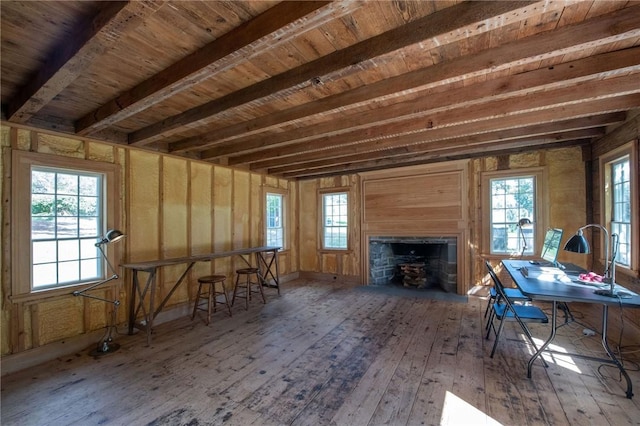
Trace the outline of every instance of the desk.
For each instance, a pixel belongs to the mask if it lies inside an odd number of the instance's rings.
[[[580,302],[584,303],[599,304],[603,305],[602,326],[602,344],[609,358],[599,358],[577,354],[563,354],[576,357],[613,364],[619,369],[627,384],[626,397],[631,399],[633,395],[631,380],[625,369],[610,348],[607,340],[608,310],[609,306],[615,306],[633,308],[640,308],[640,296],[619,286],[615,286],[630,293],[630,297],[620,298],[601,296],[594,293],[595,286],[583,285],[575,282],[578,272],[573,273],[555,268],[547,268],[531,265],[528,261],[516,260],[502,260],[503,265],[521,291],[533,300],[552,302],[552,320],[550,336],[531,358],[528,363],[527,377],[531,378],[532,364],[555,338],[557,327],[557,317],[558,303]],[[523,267],[528,269],[528,277],[521,272]]]
[[[134,328],[145,331],[147,335],[147,344],[150,345],[153,322],[156,317],[162,310],[169,299],[187,275],[195,263],[210,261],[218,258],[238,256],[248,265],[252,266],[250,262],[242,256],[255,254],[257,267],[259,271],[258,276],[264,286],[268,286],[269,279],[273,280],[275,286],[280,294],[277,254],[280,247],[270,247],[266,246],[249,248],[184,257],[123,264],[120,266],[132,270],[133,276],[129,304],[129,334],[133,334]],[[155,308],[156,275],[159,268],[166,266],[183,264],[187,267],[159,305]],[[149,273],[144,288],[139,282],[138,272]],[[142,322],[136,320],[141,311],[143,316]],[[145,297],[149,294],[148,305],[145,305]],[[269,260],[268,254],[272,254]]]

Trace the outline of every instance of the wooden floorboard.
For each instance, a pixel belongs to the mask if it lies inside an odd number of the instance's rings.
[[[267,292],[267,305],[253,299],[249,310],[235,305],[232,318],[223,311],[216,312],[210,325],[206,327],[201,314],[193,321],[187,317],[156,326],[150,347],[143,334],[117,336],[120,351],[95,359],[83,351],[30,369],[2,377],[1,425],[426,425],[482,424],[527,425],[640,425],[640,396],[627,400],[618,371],[600,363],[566,356],[545,355],[549,368],[536,361],[531,380],[526,377],[526,363],[533,349],[514,323],[507,324],[494,359],[489,356],[495,336],[485,339],[484,299],[473,297],[461,303],[459,298],[406,297],[397,292],[363,291],[362,287],[343,283],[299,280],[284,285],[279,296],[272,289]],[[582,330],[600,321],[575,310],[577,321],[559,329],[555,349],[603,355],[598,336],[584,337]],[[640,394],[639,354],[622,348],[636,391]],[[548,335],[548,325],[531,325],[537,343]]]

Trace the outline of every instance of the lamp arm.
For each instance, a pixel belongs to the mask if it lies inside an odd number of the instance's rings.
[[[109,268],[109,269],[114,275],[118,275],[117,274],[115,269],[109,260],[108,257],[104,251],[102,245],[104,244],[100,243],[96,243],[95,245],[100,251]]]
[[[101,242],[94,244],[100,251],[110,270],[113,274],[112,276],[106,279],[93,284],[81,290],[77,290],[73,292],[73,296],[81,296],[103,301],[105,302],[112,303],[117,306],[120,302],[116,299],[117,300],[112,300],[106,299],[91,295],[85,293],[101,285],[119,278],[119,276],[116,272],[113,266],[106,255],[102,247],[103,243]]]
[[[104,280],[97,282],[92,285],[81,290],[77,290],[73,292],[73,296],[81,296],[94,299],[99,300],[110,303],[113,303],[115,306],[120,304],[119,300],[111,300],[91,295],[85,293],[101,285],[119,278],[118,274],[113,274],[112,276]]]

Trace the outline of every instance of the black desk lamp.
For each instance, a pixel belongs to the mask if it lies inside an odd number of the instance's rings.
[[[527,218],[523,218],[519,220],[518,225],[523,243],[520,256],[522,257],[524,254],[527,248],[527,244],[525,236],[523,230],[523,226],[531,225],[532,223],[533,222],[529,219]]]
[[[612,252],[611,259],[609,259],[609,234],[606,228],[598,224],[589,224],[580,228],[565,244],[564,250],[571,252],[589,254],[590,250],[589,244],[583,234],[583,230],[589,227],[595,227],[604,231],[605,235],[605,269],[603,282],[609,284],[609,288],[595,290],[595,294],[611,297],[616,297],[618,296],[615,290],[615,259],[617,255],[619,241],[617,233],[611,234],[611,238]]]
[[[114,229],[110,229],[105,235],[95,246],[99,249],[109,268],[113,275],[82,290],[74,291],[72,296],[81,296],[94,299],[114,304],[114,308],[112,312],[111,320],[106,332],[102,339],[97,343],[97,348],[89,353],[93,356],[99,356],[117,351],[121,346],[113,342],[112,331],[116,328],[117,316],[117,312],[120,302],[118,299],[112,300],[106,299],[89,294],[86,294],[86,292],[106,283],[119,278],[119,276],[110,262],[103,249],[104,245],[110,244],[118,241],[126,236],[121,231]]]

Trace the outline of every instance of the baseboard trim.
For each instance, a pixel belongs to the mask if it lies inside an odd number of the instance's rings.
[[[345,275],[337,274],[323,273],[308,271],[300,271],[299,274],[299,278],[313,280],[333,282],[340,282],[350,284],[360,284],[364,285],[361,280],[359,276]]]

